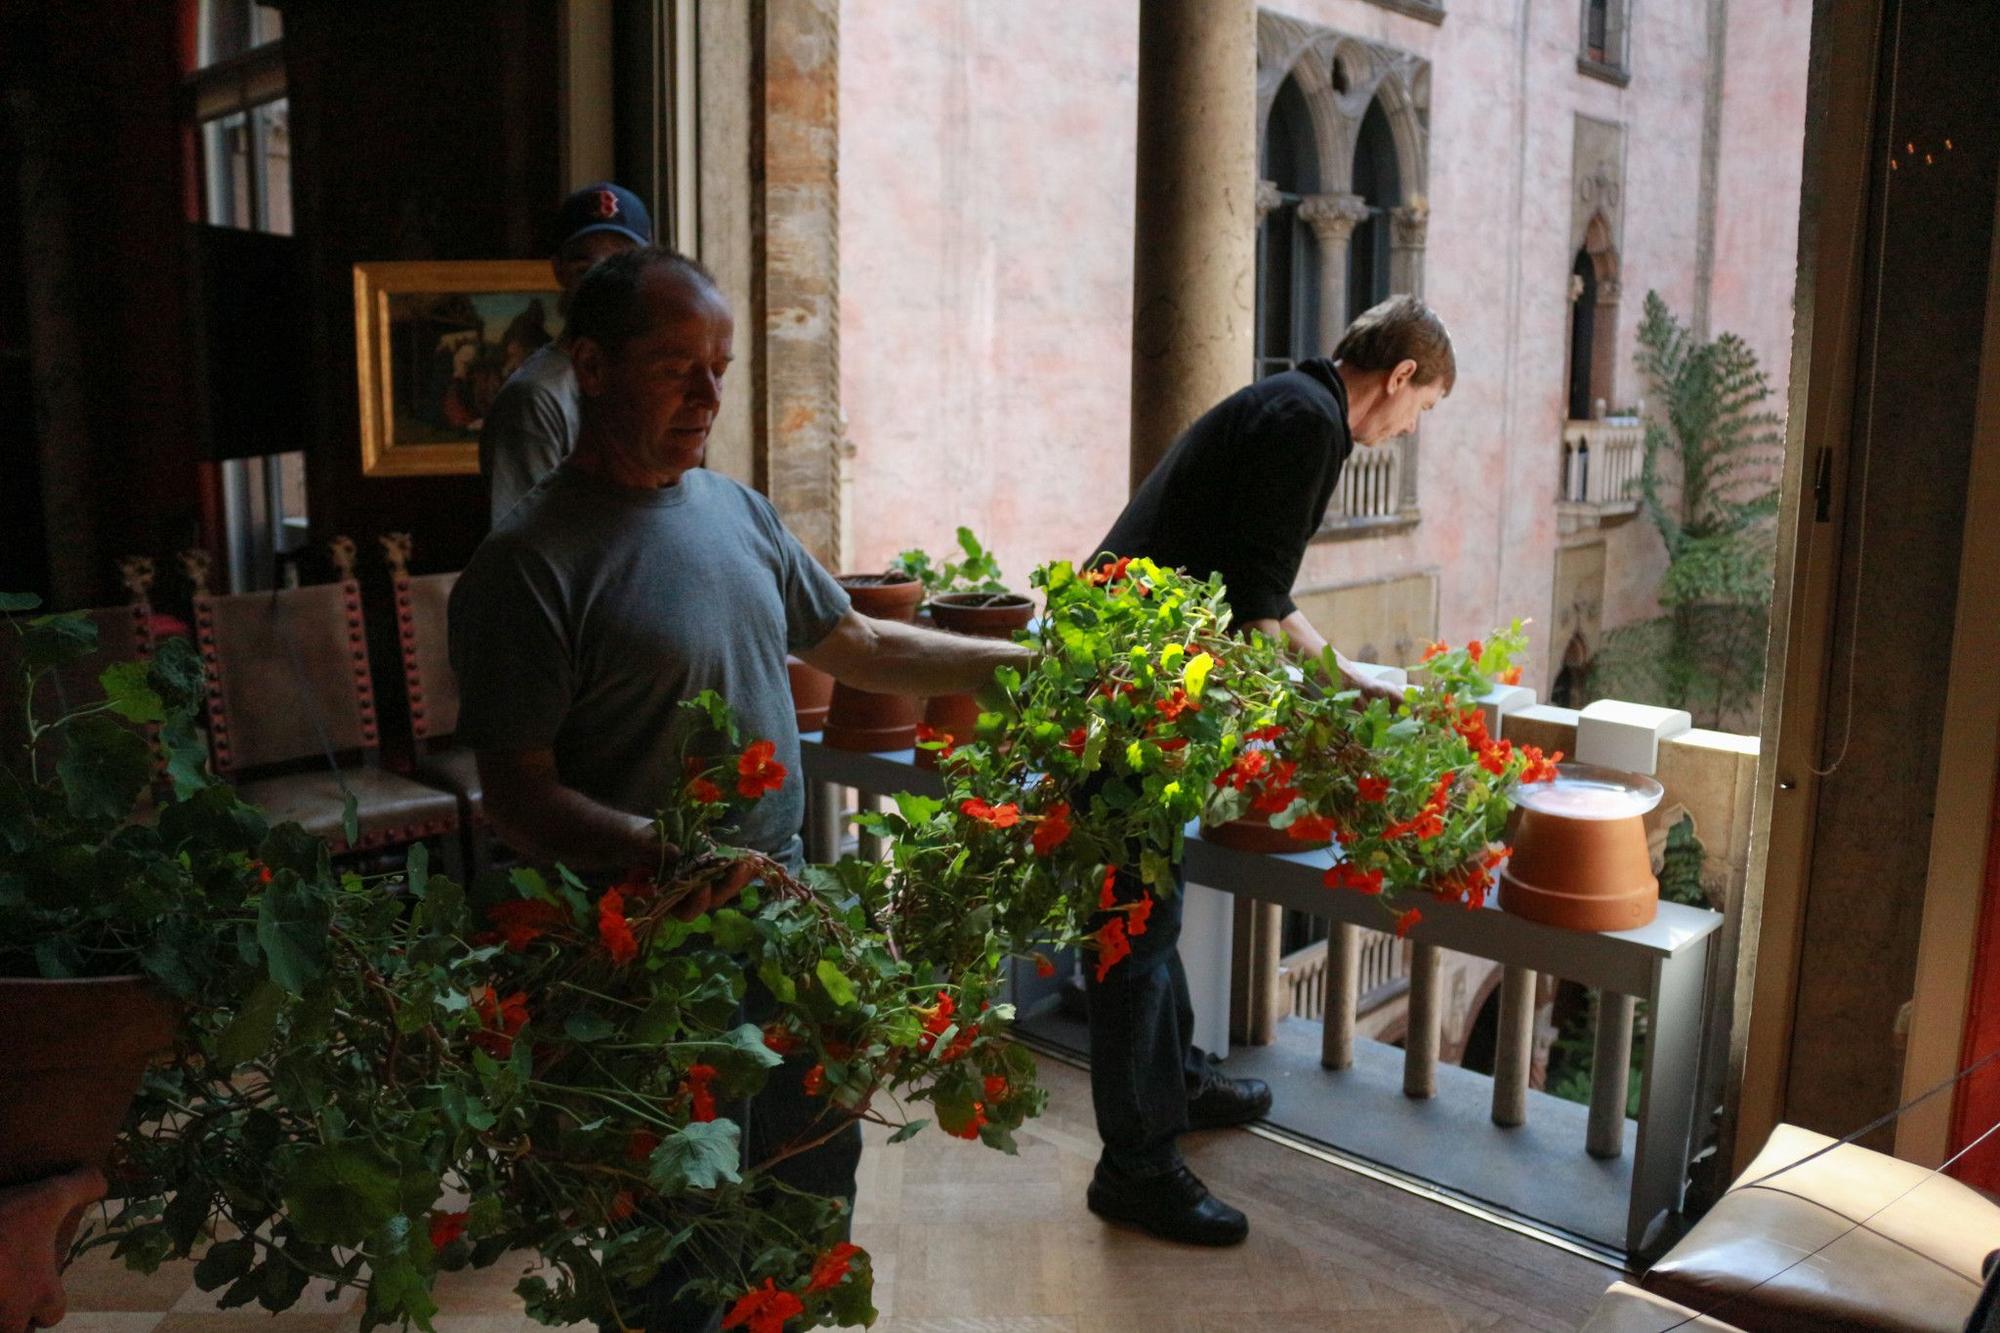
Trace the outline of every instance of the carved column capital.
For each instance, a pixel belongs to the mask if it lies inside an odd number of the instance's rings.
[[[1255,195],[1255,206],[1257,221],[1260,227],[1270,213],[1276,209],[1282,201],[1281,194],[1275,182],[1260,179],[1257,183]]]
[[[1395,208],[1390,211],[1393,246],[1405,249],[1420,249],[1426,245],[1428,220],[1428,207],[1426,203],[1417,202]]]
[[[1312,229],[1318,242],[1324,247],[1337,250],[1345,248],[1355,227],[1368,216],[1369,211],[1365,201],[1360,196],[1348,194],[1323,194],[1306,197],[1299,206],[1299,215]]]

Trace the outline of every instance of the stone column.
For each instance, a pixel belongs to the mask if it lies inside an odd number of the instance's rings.
[[[1256,101],[1256,12],[1254,0],[1141,0],[1139,30],[1130,484],[1136,489],[1181,431],[1209,407],[1246,383],[1252,370],[1255,299]]]
[[[1260,228],[1269,216],[1282,202],[1282,195],[1275,183],[1268,180],[1259,180],[1256,187],[1255,198],[1256,223]]]
[[[1423,259],[1427,236],[1428,204],[1417,202],[1390,210],[1389,223],[1391,229],[1390,290],[1394,293],[1421,297],[1423,293]]]
[[[1319,354],[1331,355],[1347,327],[1349,253],[1353,230],[1368,217],[1368,206],[1360,196],[1349,194],[1325,194],[1308,197],[1300,205],[1299,216],[1313,231],[1318,247],[1319,285]]]

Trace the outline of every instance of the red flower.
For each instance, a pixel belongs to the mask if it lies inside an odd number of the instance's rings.
[[[819,1096],[823,1092],[825,1084],[825,1073],[823,1065],[816,1063],[807,1071],[802,1080],[802,1090],[809,1096]]]
[[[1383,890],[1384,872],[1380,868],[1363,871],[1349,862],[1342,862],[1330,868],[1325,874],[1323,882],[1326,887],[1332,889],[1348,888],[1367,894],[1380,894]]]
[[[989,1103],[1002,1103],[1012,1094],[1006,1079],[1003,1075],[990,1075],[985,1078],[983,1085],[984,1099]]]
[[[639,946],[624,913],[624,892],[618,887],[604,892],[598,903],[598,935],[615,963],[622,965],[632,962],[638,956]]]
[[[1261,776],[1268,762],[1268,753],[1263,750],[1251,750],[1241,755],[1216,778],[1214,785],[1219,788],[1227,786],[1241,792]]]
[[[691,1119],[696,1122],[710,1122],[716,1118],[716,1101],[710,1085],[717,1076],[718,1071],[712,1066],[704,1063],[691,1066],[686,1072],[686,1084],[691,1097]]]
[[[1128,556],[1120,558],[1114,562],[1093,570],[1086,576],[1088,581],[1095,586],[1103,586],[1125,577],[1132,558]]]
[[[689,784],[689,794],[695,801],[710,804],[722,803],[723,798],[722,793],[713,781],[705,777],[694,777]]]
[[[972,1117],[961,1129],[947,1131],[955,1136],[969,1141],[978,1138],[980,1128],[987,1123],[984,1104],[976,1101],[972,1105]]]
[[[469,1214],[465,1211],[449,1212],[432,1211],[429,1217],[429,1239],[434,1250],[441,1250],[462,1236],[466,1232]]]
[[[1480,750],[1490,743],[1485,714],[1479,707],[1475,706],[1463,711],[1453,725],[1458,734],[1475,750]]]
[[[951,733],[942,731],[926,723],[918,723],[914,737],[920,745],[935,742],[941,747],[938,753],[941,758],[949,758],[955,751],[955,736]]]
[[[1128,917],[1126,928],[1127,935],[1135,937],[1146,933],[1148,920],[1154,905],[1154,898],[1148,893],[1127,908]]]
[[[648,1160],[661,1141],[660,1135],[649,1129],[641,1128],[633,1131],[629,1137],[624,1151],[627,1159],[636,1162],[643,1162]]]
[[[919,1047],[922,1052],[930,1053],[938,1036],[951,1028],[955,1020],[956,1004],[946,992],[939,990],[934,1004],[930,1007],[913,1006],[914,1011],[923,1017],[923,1032],[919,1039]]]
[[[1062,747],[1078,757],[1083,755],[1087,746],[1088,731],[1086,727],[1077,727],[1070,732],[1063,742]]]
[[[776,1289],[774,1279],[766,1277],[761,1288],[748,1291],[733,1304],[722,1324],[723,1329],[745,1328],[747,1333],[784,1333],[785,1326],[793,1318],[804,1313],[804,1303],[793,1293]]]
[[[484,1030],[472,1034],[472,1042],[499,1060],[511,1056],[514,1039],[529,1020],[526,992],[516,992],[500,999],[491,987],[480,987],[471,994],[472,1007]]]
[[[1397,938],[1402,938],[1408,935],[1409,931],[1423,919],[1421,911],[1412,907],[1399,915],[1396,921],[1395,932]]]
[[[1512,741],[1502,740],[1488,746],[1480,752],[1479,765],[1487,771],[1497,776],[1504,776],[1513,758],[1514,749]]]
[[[773,1021],[764,1027],[762,1035],[763,1044],[769,1049],[781,1055],[790,1055],[800,1048],[800,1040],[779,1021]]]
[[[1182,735],[1158,740],[1154,742],[1162,752],[1176,752],[1187,747],[1190,739]]]
[[[249,867],[256,872],[258,882],[260,886],[267,886],[272,882],[273,873],[270,867],[260,860],[252,860]]]
[[[1500,683],[1511,686],[1519,685],[1523,676],[1522,668],[1517,665],[1508,668],[1500,673],[1497,678]]]
[[[1100,888],[1099,910],[1111,910],[1116,906],[1115,887],[1119,868],[1113,865],[1106,865]]]
[[[1288,837],[1303,842],[1319,842],[1331,839],[1335,831],[1334,823],[1330,817],[1307,813],[1298,817],[1286,830]]]
[[[996,829],[1006,829],[1016,825],[1020,818],[1018,806],[1012,803],[993,806],[976,798],[969,798],[961,803],[960,810],[963,815]]]
[[[1521,752],[1529,761],[1520,781],[1527,784],[1553,781],[1558,776],[1557,766],[1565,755],[1559,751],[1545,758],[1540,748],[1530,745],[1522,745]]]
[[[557,905],[540,899],[516,899],[500,902],[489,908],[486,914],[489,923],[501,933],[507,948],[518,952],[564,920],[564,913]]]
[[[775,742],[768,740],[759,740],[746,747],[737,763],[738,778],[737,789],[740,795],[747,799],[757,799],[766,793],[780,789],[786,780],[787,770],[783,765],[774,761]]]
[[[1108,920],[1096,933],[1098,956],[1096,979],[1100,982],[1104,981],[1111,969],[1130,955],[1131,949],[1123,916]]]
[[[1245,734],[1245,740],[1277,741],[1285,735],[1285,728],[1279,724],[1273,724],[1250,731]]]
[[[1379,777],[1366,775],[1357,780],[1357,792],[1361,800],[1372,803],[1380,803],[1386,799],[1390,789],[1388,781]]]
[[[1177,688],[1172,696],[1159,702],[1156,706],[1160,714],[1170,722],[1177,721],[1184,713],[1200,710],[1198,701],[1190,699],[1183,688]]]
[[[1422,657],[1422,662],[1427,663],[1449,651],[1449,646],[1442,641],[1434,641],[1427,646]]]
[[[1047,857],[1067,840],[1072,830],[1069,822],[1070,808],[1066,802],[1058,802],[1041,816],[1031,836],[1031,844],[1034,855]]]
[[[950,1044],[939,1057],[941,1062],[950,1063],[962,1058],[969,1053],[978,1035],[978,1030],[975,1024],[968,1023],[960,1028]]]
[[[1485,652],[1481,640],[1475,639],[1468,642],[1466,651],[1472,662],[1476,665]]]
[[[1056,973],[1055,964],[1045,956],[1036,953],[1035,960],[1037,975],[1044,978],[1053,977]]]
[[[851,1268],[854,1257],[864,1253],[859,1247],[845,1241],[837,1243],[816,1261],[805,1294],[810,1295],[833,1289],[845,1278]]]

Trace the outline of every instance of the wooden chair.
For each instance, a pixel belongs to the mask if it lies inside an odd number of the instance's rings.
[[[414,545],[408,533],[388,533],[380,536],[394,594],[399,645],[414,746],[414,776],[423,783],[451,793],[458,803],[468,865],[475,875],[494,860],[495,843],[483,809],[482,792],[474,752],[452,743],[460,709],[456,677],[449,662],[448,600],[458,577],[457,572],[412,576],[407,569]]]
[[[99,675],[116,663],[150,660],[153,649],[150,590],[154,575],[153,561],[140,556],[120,561],[121,576],[133,598],[126,606],[90,609],[82,612],[97,628],[97,647],[90,653],[44,675],[38,683],[34,706],[37,719],[45,722],[73,708],[103,698]],[[27,721],[21,691],[21,666],[18,637],[10,628],[0,628],[0,765],[27,776]],[[59,738],[44,736],[34,755],[34,770],[47,779],[61,755]]]
[[[359,583],[353,577],[353,543],[340,538],[332,545],[340,579],[325,585],[238,595],[209,594],[191,563],[197,641],[206,670],[211,751],[217,772],[230,777],[245,800],[260,807],[274,823],[291,820],[331,842],[336,854],[391,848],[434,837],[442,841],[448,869],[458,866],[459,804],[450,794],[386,771],[378,765],[379,739]],[[358,838],[350,846],[343,830],[344,797],[351,792],[358,805]]]

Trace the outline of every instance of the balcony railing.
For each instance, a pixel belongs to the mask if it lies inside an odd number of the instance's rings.
[[[1724,918],[1713,911],[1662,902],[1656,921],[1638,930],[1593,935],[1547,927],[1498,910],[1430,909],[1405,944],[1382,932],[1390,917],[1372,897],[1322,887],[1329,852],[1265,856],[1236,851],[1190,836],[1187,847],[1188,900],[1181,948],[1196,1006],[1199,1043],[1226,1050],[1232,949],[1230,895],[1301,911],[1330,923],[1324,952],[1299,960],[1318,996],[1278,1024],[1273,1044],[1230,1051],[1228,1069],[1269,1079],[1278,1092],[1270,1124],[1635,1257],[1656,1251],[1673,1238],[1695,1143],[1697,1111],[1711,1100],[1702,1058],[1712,996],[1729,994],[1729,982],[1709,976],[1711,944]],[[1582,712],[1534,706],[1531,691],[1501,690],[1487,704],[1496,733],[1616,767],[1653,773],[1668,789],[1666,808],[1692,812],[1723,875],[1741,876],[1757,753],[1754,739],[1689,731],[1686,713],[1605,702]],[[842,844],[848,811],[895,791],[941,792],[936,774],[915,768],[912,754],[865,755],[829,749],[808,735],[803,746],[810,796],[809,855],[830,858]],[[1566,979],[1594,993],[1597,1022],[1592,1096],[1588,1108],[1531,1089],[1538,986],[1542,975]],[[1467,1001],[1452,984],[1469,970],[1442,967],[1449,950],[1500,965],[1494,1074],[1479,1074],[1441,1059],[1447,1012]],[[1080,1029],[1055,1011],[1060,984],[1020,968],[1013,985],[1030,1033],[1076,1049],[1088,1049]],[[1407,1017],[1401,1050],[1365,1035],[1370,1006],[1406,986]],[[1649,1011],[1638,1118],[1626,1116],[1635,1012],[1641,1002]]]
[[[1407,993],[1409,974],[1409,944],[1382,933],[1367,932],[1361,942],[1361,953],[1355,964],[1359,972],[1357,1015],[1362,1018]],[[1323,1017],[1329,950],[1332,939],[1312,943],[1279,960],[1283,1004],[1279,1016],[1320,1022]]]
[[[1602,513],[1629,513],[1636,509],[1643,454],[1644,427],[1637,420],[1568,421],[1562,434],[1562,465],[1559,501],[1565,504],[1589,506]]]
[[[1357,447],[1346,460],[1328,515],[1329,519],[1364,520],[1392,520],[1399,517],[1402,507],[1403,441],[1395,440],[1376,447]]]

